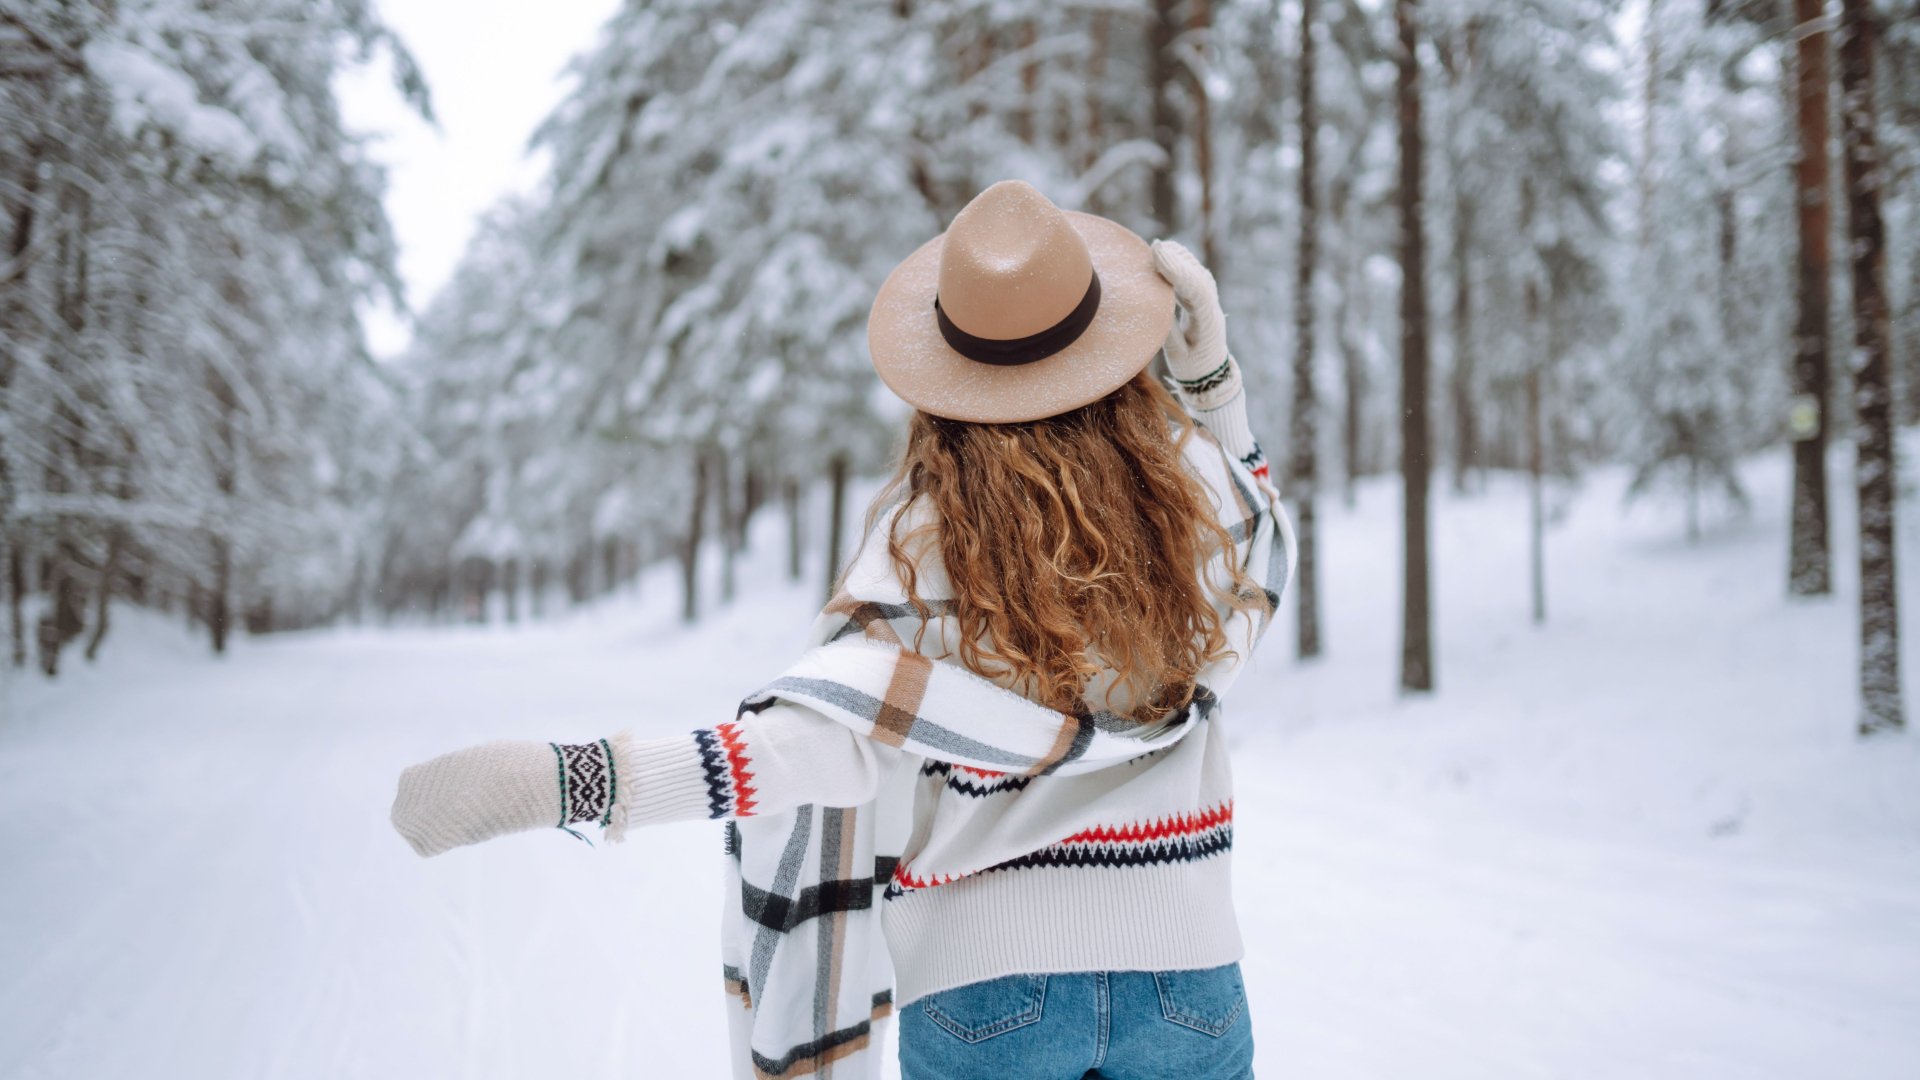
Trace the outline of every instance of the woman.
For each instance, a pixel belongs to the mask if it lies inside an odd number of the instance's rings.
[[[869,316],[869,350],[882,381],[917,409],[899,470],[869,512],[866,538],[814,627],[802,659],[743,703],[734,721],[659,740],[617,735],[586,745],[509,741],[468,748],[407,769],[393,810],[394,825],[423,857],[519,829],[597,821],[617,841],[630,825],[705,817],[726,819],[729,902],[722,940],[735,1076],[878,1076],[873,1024],[899,1006],[904,1080],[969,1077],[1250,1078],[1252,1043],[1228,873],[1232,800],[1218,701],[1270,620],[1293,562],[1291,533],[1252,435],[1212,276],[1180,245],[1144,241],[1110,220],[1060,210],[1026,183],[992,185],[887,278]],[[1179,401],[1144,372],[1163,346]]]

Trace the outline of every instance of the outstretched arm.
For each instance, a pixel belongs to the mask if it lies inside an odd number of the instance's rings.
[[[1155,240],[1151,246],[1155,269],[1173,286],[1179,307],[1176,321],[1165,347],[1169,370],[1187,412],[1204,427],[1263,484],[1270,484],[1268,463],[1249,427],[1244,389],[1239,367],[1227,348],[1224,329],[1225,317],[1220,305],[1216,282],[1205,266],[1184,246],[1174,241]]]
[[[805,706],[778,702],[717,726],[659,738],[637,740],[625,732],[583,745],[506,740],[465,748],[410,767],[402,773],[391,816],[395,828],[423,858],[509,833],[540,828],[600,824],[608,840],[621,841],[628,826],[707,818],[728,818],[783,810],[806,803],[839,806],[859,805],[874,794],[887,756],[899,750],[871,740]]]

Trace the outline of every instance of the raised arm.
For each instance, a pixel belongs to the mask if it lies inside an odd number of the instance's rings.
[[[1205,266],[1184,246],[1174,241],[1155,240],[1151,247],[1156,270],[1173,286],[1179,311],[1164,350],[1179,396],[1190,415],[1203,426],[1263,484],[1271,485],[1268,464],[1248,425],[1244,387],[1238,366],[1228,350],[1224,329],[1225,317],[1219,302],[1216,282]]]
[[[395,828],[423,858],[509,833],[545,827],[604,826],[606,839],[620,841],[630,826],[706,818],[725,818],[784,810],[807,802],[842,807],[861,804],[873,795],[886,757],[898,749],[866,738],[809,708],[777,701],[717,726],[659,738],[635,739],[625,732],[581,745],[508,739],[461,749],[405,769],[390,816]]]

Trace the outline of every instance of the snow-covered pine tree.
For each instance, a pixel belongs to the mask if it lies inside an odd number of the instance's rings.
[[[1397,33],[1398,170],[1399,250],[1401,272],[1400,329],[1401,470],[1403,487],[1403,619],[1400,685],[1403,691],[1432,692],[1435,684],[1432,643],[1428,502],[1431,467],[1431,441],[1428,422],[1429,329],[1427,315],[1424,188],[1425,133],[1422,128],[1421,10],[1416,0],[1395,0],[1393,15]]]
[[[1885,226],[1880,209],[1886,182],[1878,147],[1874,68],[1876,19],[1868,0],[1843,0],[1838,47],[1841,121],[1854,323],[1854,402],[1858,420],[1856,467],[1860,524],[1860,735],[1899,731],[1905,724],[1901,678],[1896,561],[1896,459]]]
[[[1751,21],[1688,5],[1661,3],[1650,14],[1644,83],[1636,248],[1623,292],[1628,332],[1621,340],[1622,411],[1632,422],[1618,437],[1634,471],[1630,499],[1666,484],[1679,488],[1686,500],[1688,536],[1699,536],[1704,499],[1716,492],[1737,509],[1748,501],[1734,466],[1739,456],[1775,441],[1784,366],[1767,358],[1785,355],[1789,304],[1783,267],[1788,264],[1788,140],[1778,73],[1778,47]]]
[[[1434,200],[1439,235],[1448,239],[1453,329],[1449,384],[1458,489],[1470,463],[1527,469],[1531,483],[1532,590],[1535,621],[1544,620],[1545,472],[1571,481],[1582,435],[1597,425],[1582,391],[1609,353],[1614,314],[1607,275],[1620,250],[1610,214],[1618,193],[1606,178],[1620,173],[1621,149],[1611,114],[1622,96],[1610,24],[1616,7],[1605,0],[1487,4],[1479,0],[1453,0],[1434,8],[1435,34],[1444,72],[1447,197]]]
[[[352,56],[387,49],[409,94],[424,109],[424,93],[404,52],[363,4],[135,0],[110,5],[24,2],[9,9],[10,46],[28,57],[1,77],[0,176],[13,247],[4,282],[6,382],[0,531],[9,543],[16,659],[31,620],[43,670],[58,671],[60,653],[90,625],[96,650],[115,595],[165,607],[185,602],[219,649],[240,617],[259,629],[334,615],[363,560],[365,481],[385,443],[379,411],[391,401],[361,342],[356,305],[376,290],[397,291],[378,171],[343,130],[333,96],[332,74]]]

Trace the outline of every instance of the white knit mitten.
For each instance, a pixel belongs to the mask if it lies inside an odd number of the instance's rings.
[[[512,740],[496,741],[458,750],[409,767],[402,772],[391,814],[393,826],[423,858],[508,833],[577,822],[609,823],[617,793],[615,750],[606,739],[586,744],[562,744]]]
[[[1212,274],[1187,248],[1175,241],[1157,240],[1150,245],[1155,269],[1173,286],[1179,314],[1165,344],[1169,372],[1184,392],[1193,395],[1211,395],[1236,378],[1225,337],[1225,316],[1220,305],[1217,286]]]

